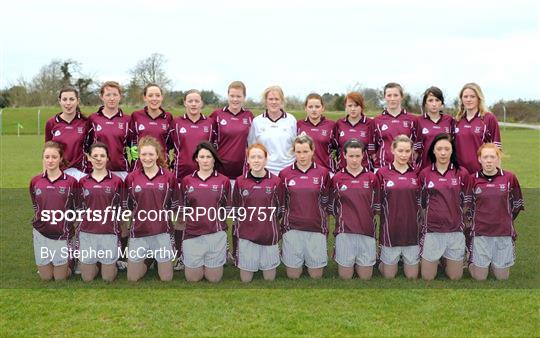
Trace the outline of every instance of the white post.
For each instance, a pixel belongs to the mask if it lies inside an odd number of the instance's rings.
[[[40,125],[40,110],[38,110],[37,117],[37,134],[39,137],[41,128]]]

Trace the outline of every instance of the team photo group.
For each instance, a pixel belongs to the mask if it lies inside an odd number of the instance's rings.
[[[186,281],[220,282],[226,264],[235,264],[241,280],[248,283],[259,270],[265,280],[275,280],[277,267],[283,263],[287,278],[297,279],[305,272],[312,278],[322,278],[330,256],[336,262],[339,278],[369,280],[376,269],[384,279],[397,277],[400,265],[406,278],[433,280],[440,267],[450,280],[460,280],[467,269],[474,280],[485,280],[491,272],[497,280],[508,279],[516,257],[514,221],[524,206],[517,176],[504,169],[501,137],[496,116],[487,111],[481,87],[474,83],[465,84],[459,92],[456,116],[444,114],[445,95],[438,87],[430,87],[423,93],[420,115],[403,109],[404,90],[398,83],[387,83],[382,91],[386,108],[374,118],[366,117],[364,96],[358,92],[348,92],[343,103],[346,115],[334,121],[325,116],[325,104],[321,95],[312,92],[305,98],[305,118],[298,120],[285,110],[285,96],[280,86],[270,86],[261,94],[265,112],[257,116],[245,108],[246,86],[238,80],[228,86],[228,104],[206,116],[202,113],[204,103],[199,90],[189,90],[184,97],[185,114],[174,117],[162,107],[165,94],[157,84],[148,84],[142,92],[145,108],[126,114],[120,107],[123,91],[118,82],[108,81],[100,87],[101,108],[87,115],[79,109],[79,94],[73,87],[61,88],[58,97],[61,112],[46,122],[42,158],[44,171],[31,180],[29,189],[34,209],[33,230],[34,257],[41,280],[64,280],[77,271],[85,282],[100,277],[108,282],[117,279],[118,270],[125,269],[128,281],[139,281],[153,265],[161,281],[172,281],[175,270],[183,270]],[[328,247],[328,236],[334,236],[333,247]]]

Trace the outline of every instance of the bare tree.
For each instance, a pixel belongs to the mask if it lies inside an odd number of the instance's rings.
[[[155,53],[144,59],[139,61],[135,67],[130,70],[131,77],[131,82],[135,84],[140,88],[143,88],[146,84],[151,83],[157,84],[164,89],[168,89],[172,82],[167,76],[165,72],[164,67],[166,60],[162,54]]]

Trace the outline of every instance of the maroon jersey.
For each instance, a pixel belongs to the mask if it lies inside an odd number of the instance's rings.
[[[422,207],[425,211],[422,227],[422,233],[433,232],[443,233],[450,232],[462,232],[464,227],[463,223],[464,219],[463,210],[465,202],[465,192],[469,174],[464,168],[457,169],[451,164],[445,173],[441,174],[436,168],[434,163],[431,166],[423,169],[419,174],[419,178],[421,189],[421,195]]]
[[[184,177],[191,174],[198,169],[198,165],[192,158],[198,144],[202,141],[211,141],[212,135],[213,120],[201,114],[201,117],[195,122],[191,121],[186,115],[177,117],[172,121],[170,137],[175,150],[174,171],[175,175],[179,181]]]
[[[525,210],[519,182],[513,173],[499,169],[496,175],[488,177],[481,170],[470,176],[467,187],[467,194],[470,204],[470,210],[472,214],[472,225],[471,236],[512,236],[515,240],[516,234],[513,224],[513,221],[521,210]]]
[[[327,215],[328,199],[330,184],[330,179],[328,170],[319,166],[315,163],[305,172],[299,169],[295,162],[290,166],[285,168],[280,172],[279,176],[283,182],[285,189],[284,211],[283,222],[283,231],[294,230],[328,233],[327,220]]]
[[[48,120],[45,127],[45,141],[54,141],[62,145],[64,150],[64,158],[68,163],[67,168],[75,168],[81,171],[86,171],[87,163],[84,153],[88,145],[88,135],[89,127],[88,120],[79,112],[77,112],[74,119],[70,122],[65,121],[60,116],[61,112]]]
[[[170,232],[172,228],[172,217],[166,217],[163,215],[158,219],[154,221],[151,215],[155,212],[165,214],[164,210],[173,210],[175,213],[178,206],[177,194],[178,196],[178,187],[176,179],[172,173],[163,168],[159,168],[157,174],[151,179],[147,177],[142,168],[133,171],[126,176],[125,187],[127,193],[127,197],[124,203],[124,207],[133,211],[133,219],[130,231],[130,238],[136,238],[150,236]]]
[[[372,237],[375,237],[375,229],[376,225],[374,217],[376,211],[380,210],[379,185],[377,176],[364,167],[363,171],[356,176],[354,176],[345,168],[332,177],[331,182],[330,208],[336,220],[334,235],[345,233],[360,234]]]
[[[428,151],[435,137],[442,133],[450,134],[452,137],[454,134],[455,122],[453,118],[446,114],[440,114],[440,117],[436,123],[430,118],[428,114],[424,113],[423,116],[418,116],[417,131],[415,149],[418,153],[417,166],[418,171],[430,166],[431,163],[428,157]]]
[[[379,240],[381,245],[389,247],[419,245],[419,220],[420,190],[417,176],[411,166],[403,174],[396,170],[392,163],[389,165],[381,168],[377,171],[377,175],[380,185],[381,207],[381,213],[380,217],[381,223]]]
[[[238,177],[234,186],[233,193],[233,205],[235,209],[242,209],[242,212],[236,211],[236,217],[233,226],[233,235],[237,238],[245,239],[261,245],[273,245],[277,244],[280,238],[279,214],[282,210],[284,195],[284,187],[279,177],[272,174],[267,170],[267,176],[260,178],[253,177],[250,172]],[[245,214],[245,217],[240,218],[240,214]]]
[[[58,221],[56,224],[52,224],[52,218],[50,212],[59,210],[63,212],[67,210],[76,210],[77,206],[77,192],[79,188],[78,182],[72,177],[62,172],[59,178],[51,182],[45,173],[35,176],[30,183],[29,189],[35,215],[32,221],[33,227],[45,237],[56,240],[66,240],[72,237],[74,233],[73,222],[69,222],[65,220]]]
[[[305,133],[312,138],[315,146],[315,152],[313,158],[314,162],[332,172],[335,172],[335,163],[331,156],[331,154],[337,147],[335,136],[334,134],[335,122],[322,116],[318,124],[314,125],[308,118],[297,121],[297,134]]]
[[[227,230],[226,215],[228,215],[231,205],[230,192],[230,179],[214,170],[214,173],[204,180],[200,178],[197,172],[194,172],[190,175],[184,177],[181,182],[180,189],[180,208],[184,209],[186,225],[184,232],[184,239],[194,238],[199,236]],[[202,211],[197,218],[197,208]],[[187,216],[191,212],[192,217]]]
[[[365,146],[362,164],[363,167],[371,169],[373,168],[373,164],[371,160],[371,155],[375,152],[374,133],[374,121],[370,118],[363,116],[357,124],[353,125],[350,123],[347,117],[340,119],[336,122],[334,134],[336,138],[337,148],[338,169],[346,168],[346,161],[343,152],[343,146],[348,139],[355,138],[362,142]]]
[[[246,162],[246,156],[247,140],[251,124],[254,117],[252,112],[242,108],[239,113],[235,114],[226,107],[215,111],[209,116],[214,120],[213,133],[213,141],[217,149],[219,157],[223,163],[223,167],[219,172],[232,179],[242,175]]]
[[[465,116],[456,123],[455,134],[455,140],[457,157],[459,165],[465,167],[470,173],[474,173],[480,170],[481,166],[478,161],[477,151],[483,143],[495,143],[498,147],[502,147],[499,128],[497,119],[492,113],[486,112],[483,118],[478,113],[469,121]]]
[[[167,112],[160,108],[161,114],[154,119],[149,115],[147,106],[144,109],[133,112],[131,116],[130,126],[129,128],[132,133],[131,141],[130,142],[131,146],[136,146],[141,138],[145,136],[151,136],[157,139],[161,145],[164,152],[163,154],[166,161],[169,162],[168,152],[171,148],[171,144],[169,138],[169,131],[173,118],[171,113]],[[132,162],[132,170],[139,169],[141,166],[139,160]]]
[[[375,167],[382,167],[387,166],[393,162],[393,155],[391,152],[391,146],[393,141],[396,136],[403,134],[411,138],[414,144],[416,141],[416,134],[417,116],[403,109],[395,118],[385,110],[379,115],[374,118],[375,130],[375,146],[377,149],[377,154],[375,163]]]
[[[121,108],[113,117],[109,118],[104,115],[102,105],[94,114],[90,115],[89,120],[90,127],[89,134],[89,143],[90,145],[96,142],[101,142],[107,145],[109,154],[108,169],[114,171],[128,171],[129,165],[126,153],[125,148],[130,146],[129,142],[131,137],[131,133],[129,128],[130,124],[130,116],[123,113]],[[90,172],[90,167],[87,171]]]
[[[121,179],[109,171],[105,177],[101,181],[97,181],[90,174],[82,178],[79,183],[80,187],[78,200],[80,204],[79,207],[84,210],[100,211],[103,218],[100,220],[97,218],[83,216],[83,220],[79,226],[79,231],[97,234],[114,234],[118,235],[120,233],[119,222],[112,218],[112,209],[116,207],[116,213],[120,214],[120,209],[123,203],[123,183]],[[107,207],[111,210],[109,214],[104,214]]]

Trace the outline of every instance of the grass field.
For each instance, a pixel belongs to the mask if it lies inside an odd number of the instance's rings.
[[[492,279],[482,283],[472,281],[468,274],[460,282],[451,282],[443,276],[433,282],[407,281],[401,276],[389,282],[377,275],[369,282],[338,280],[336,264],[330,263],[322,280],[314,281],[304,277],[297,281],[287,281],[282,266],[278,271],[278,279],[272,283],[265,282],[258,274],[252,284],[240,283],[237,268],[226,266],[224,281],[216,286],[206,283],[186,284],[182,272],[176,272],[172,283],[159,282],[153,270],[138,284],[127,283],[124,273],[120,273],[118,280],[110,284],[98,281],[86,284],[77,276],[65,282],[40,282],[34,265],[30,222],[32,211],[27,189],[30,178],[41,170],[40,156],[43,136],[27,135],[19,137],[12,135],[0,137],[0,332],[2,336],[27,335],[50,335],[54,336],[107,334],[112,335],[209,335],[218,336],[306,335],[329,336],[344,335],[385,336],[389,335],[412,336],[540,336],[540,259],[538,253],[540,238],[539,222],[540,216],[540,131],[509,129],[502,134],[506,157],[502,166],[516,173],[524,190],[526,211],[521,214],[516,223],[519,236],[517,243],[517,260],[508,282],[498,282]],[[21,120],[32,120],[20,111]],[[9,114],[4,111],[4,123]],[[330,236],[329,247],[334,245]]]

